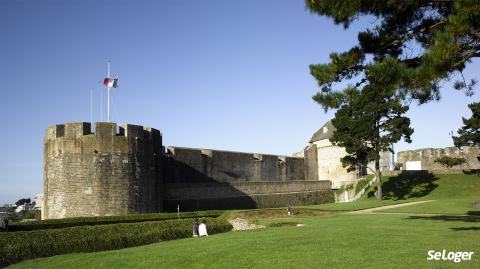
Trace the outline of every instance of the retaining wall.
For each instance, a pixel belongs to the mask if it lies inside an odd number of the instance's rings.
[[[317,204],[330,202],[334,202],[334,197],[333,193],[330,189],[330,181],[289,181],[287,182],[243,182],[229,183],[225,182],[221,183],[215,182],[193,183],[170,183],[165,185],[165,196],[164,204],[166,210],[176,210],[178,204],[183,211],[197,210],[218,209],[229,209],[234,208],[238,209],[257,208],[282,207],[290,205],[298,205]]]

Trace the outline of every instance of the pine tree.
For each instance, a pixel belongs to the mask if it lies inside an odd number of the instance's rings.
[[[469,118],[462,118],[464,126],[457,130],[458,136],[453,136],[454,145],[458,147],[465,146],[480,146],[480,103],[473,103],[469,105],[469,109],[470,108],[472,112],[472,116]]]
[[[356,87],[360,87],[369,81],[365,74],[367,62],[375,64],[388,57],[395,59],[391,62],[404,70],[405,76],[400,86],[405,96],[416,99],[423,103],[440,97],[439,91],[441,80],[450,79],[453,75],[461,74],[462,79],[454,84],[455,89],[465,89],[468,95],[473,94],[472,90],[477,81],[472,78],[468,83],[461,73],[472,58],[480,57],[480,1],[476,0],[429,1],[407,0],[373,0],[369,1],[351,0],[338,1],[322,0],[305,0],[306,6],[311,12],[333,18],[334,22],[348,28],[359,16],[372,16],[377,18],[373,27],[358,34],[359,44],[346,52],[340,53],[331,53],[330,58],[330,63],[310,65],[311,73],[317,80],[325,97],[336,97],[333,88],[335,83],[357,78]]]
[[[306,6],[311,12],[333,18],[336,23],[348,28],[354,20],[361,16],[373,16],[377,18],[374,26],[358,34],[358,45],[345,52],[330,54],[330,62],[326,64],[314,64],[310,66],[310,72],[317,81],[321,90],[312,98],[326,109],[338,109],[332,122],[336,130],[331,140],[334,144],[345,147],[348,155],[341,159],[343,164],[351,169],[371,161],[375,161],[375,173],[377,181],[377,199],[381,199],[381,176],[379,168],[380,151],[391,150],[391,145],[403,137],[405,141],[410,142],[413,131],[410,127],[410,120],[404,116],[410,100],[417,100],[422,103],[440,98],[440,83],[458,73],[462,74],[462,80],[455,82],[454,89],[464,89],[467,95],[471,95],[477,80],[471,79],[468,83],[463,77],[462,72],[471,59],[480,56],[480,2],[475,0],[435,1],[401,0],[373,0],[369,1],[351,0],[340,1],[320,0],[305,0]],[[336,89],[335,84],[346,81],[353,83],[342,89]]]
[[[338,93],[331,108],[337,108],[332,124],[336,128],[330,140],[333,144],[345,148],[347,155],[341,159],[343,166],[351,171],[361,167],[367,167],[367,163],[374,162],[374,171],[377,185],[376,198],[380,200],[382,196],[381,186],[380,155],[381,151],[389,151],[393,152],[392,145],[403,137],[407,142],[411,142],[411,136],[413,130],[410,126],[410,120],[403,115],[408,111],[408,106],[402,103],[402,98],[398,91],[396,82],[401,80],[403,75],[395,66],[389,63],[393,60],[388,58],[380,64],[367,67],[370,78],[369,83],[360,90],[356,88],[351,88]],[[321,93],[316,99],[319,103],[324,104]]]

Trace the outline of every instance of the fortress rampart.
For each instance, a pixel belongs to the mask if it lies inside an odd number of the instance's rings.
[[[120,125],[118,133],[116,123],[97,123],[92,133],[90,123],[67,123],[59,125],[50,126],[47,130],[44,141],[44,206],[42,212],[42,218],[59,218],[81,216],[104,215],[115,215],[136,212],[136,213],[157,212],[162,209],[161,159],[162,139],[160,132],[154,129],[145,129],[141,126],[131,125]]]
[[[162,135],[158,130],[135,125],[120,125],[117,130],[117,124],[98,122],[93,131],[90,123],[69,123],[50,126],[46,132],[44,142],[44,204],[42,212],[42,219],[103,215],[111,215],[173,211],[180,205],[181,211],[192,210],[274,207],[292,205],[315,204],[334,201],[334,195],[330,188],[330,181],[306,180],[304,158],[192,148],[170,147],[164,152],[162,142]]]
[[[185,181],[196,182],[203,178],[212,179],[218,182],[264,181],[274,181],[305,180],[303,158],[251,153],[246,153],[216,150],[175,147],[168,147],[167,154],[170,160],[166,166],[165,175],[166,182],[181,182]],[[201,176],[197,173],[191,174],[188,169],[183,169],[185,165],[192,167],[196,172],[200,172]]]
[[[334,197],[330,187],[330,181],[263,181],[259,182],[247,182],[225,183],[208,182],[196,183],[166,183],[165,187],[164,208],[169,211],[176,209],[177,204],[181,205],[183,209],[187,210],[208,209],[237,209],[260,208],[283,207],[287,205],[300,205],[326,203],[334,201]]]
[[[306,181],[304,173],[304,159],[302,158],[262,154],[225,151],[218,150],[175,147],[169,147],[167,153],[164,164],[164,208],[169,211],[175,209],[179,203],[185,210],[212,209],[237,209],[271,207],[279,207],[289,205],[315,204],[333,201],[333,195],[330,189],[330,181]]]
[[[445,156],[462,158],[466,158],[466,163],[460,168],[475,169],[480,169],[480,162],[477,157],[480,155],[480,151],[479,147],[475,146],[471,147],[469,146],[459,147],[435,148],[428,148],[398,152],[397,158],[397,162],[403,166],[403,169],[406,169],[406,163],[416,161],[416,162],[421,161],[421,170],[442,170],[446,168],[440,164],[435,162],[436,159]]]

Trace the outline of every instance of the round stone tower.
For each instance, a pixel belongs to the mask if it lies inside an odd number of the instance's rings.
[[[90,123],[69,123],[51,126],[47,129],[44,140],[44,204],[42,210],[42,219],[49,219],[84,216],[115,215],[131,213],[141,213],[160,212],[162,208],[162,173],[161,169],[162,141],[161,133],[157,130],[135,125],[120,125],[118,133],[116,123],[99,122],[95,124],[95,131],[92,133]]]

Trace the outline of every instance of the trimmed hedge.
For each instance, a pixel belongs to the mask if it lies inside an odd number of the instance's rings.
[[[121,223],[115,224],[73,227],[60,229],[54,229],[8,233],[0,233],[0,267],[4,266],[28,259],[51,256],[75,252],[89,252],[118,249],[128,247],[136,246],[168,240],[190,237],[192,221],[191,219],[184,219],[180,220],[168,220],[151,222],[131,223]],[[223,218],[205,218],[209,234],[213,234],[230,231],[233,227]]]
[[[8,231],[29,231],[45,229],[54,229],[81,226],[102,225],[106,224],[127,223],[151,221],[156,221],[172,219],[177,219],[178,217],[177,213],[154,213],[152,214],[134,214],[115,216],[84,217],[57,219],[53,219],[37,221],[13,223],[9,227]],[[212,210],[210,211],[186,212],[180,214],[181,219],[185,218],[189,219],[193,218],[214,217],[220,216],[223,212],[219,210]]]

